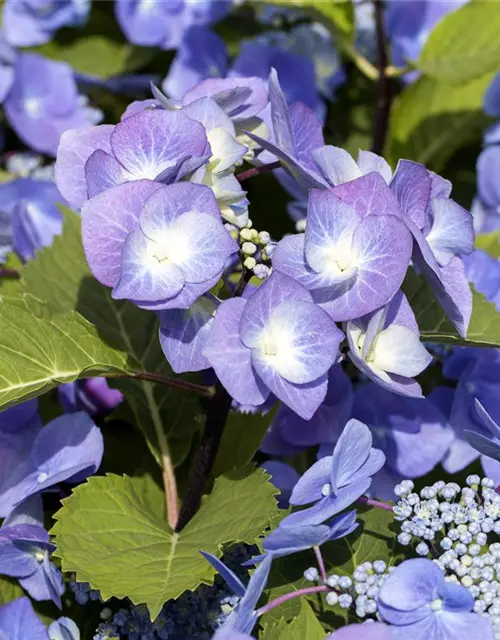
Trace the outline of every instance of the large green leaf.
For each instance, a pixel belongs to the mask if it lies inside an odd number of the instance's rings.
[[[262,635],[262,640],[325,640],[325,633],[313,610],[306,599],[302,599],[299,601],[300,607],[300,613],[289,623],[283,620],[270,626],[266,625]]]
[[[498,37],[500,30],[500,10],[497,2],[485,1],[478,1],[469,3],[445,17],[432,32],[416,64],[425,73],[441,81],[453,83],[467,82],[499,68],[500,54],[500,41]]]
[[[37,255],[35,260],[29,262],[23,271],[25,291],[33,293],[47,301],[51,308],[62,313],[74,308],[95,326],[104,342],[129,355],[128,371],[144,371],[165,376],[174,375],[159,345],[157,314],[142,310],[130,302],[112,300],[109,289],[99,283],[92,275],[88,267],[82,246],[79,216],[67,208],[62,208],[65,218],[63,234],[55,239],[51,247],[42,249]],[[194,394],[145,381],[130,378],[117,381],[113,383],[124,392],[138,425],[144,432],[152,449],[159,459],[159,450],[163,449],[158,440],[159,434],[165,433],[169,434],[171,452],[176,465],[181,463],[187,455],[193,434],[200,428],[202,416],[198,400]]]
[[[203,550],[220,555],[223,544],[235,542],[253,543],[276,514],[275,488],[268,482],[268,477],[263,470],[245,469],[218,478],[210,495],[204,497],[199,511],[180,534],[172,533],[164,517],[162,491],[144,478],[139,479],[113,475],[93,478],[76,488],[55,517],[57,521],[51,533],[55,536],[57,555],[61,558],[63,570],[76,572],[77,580],[88,582],[100,591],[105,599],[115,596],[119,598],[129,597],[135,604],[146,603],[153,618],[157,618],[165,601],[177,597],[187,589],[195,589],[201,582],[210,583],[215,572],[198,551]]]
[[[460,85],[447,85],[431,78],[423,77],[405,88],[394,104],[386,153],[390,162],[395,166],[398,159],[405,158],[419,162],[439,172],[451,156],[460,148],[481,137],[483,131],[489,120],[483,113],[483,95],[493,76],[489,75]]]
[[[79,314],[72,311],[62,314],[54,314],[49,307],[32,296],[26,295],[20,298],[3,297],[0,301],[0,372],[0,405],[2,409],[39,395],[61,384],[73,381],[79,378],[107,375],[116,375],[128,370],[130,359],[127,355],[107,344],[100,338],[98,330]]]
[[[420,331],[422,339],[432,342],[447,343],[458,345],[481,347],[500,347],[500,316],[494,304],[488,302],[482,294],[473,290],[473,309],[466,339],[461,337],[447,318],[437,301],[430,287],[425,279],[410,270],[403,285],[403,289],[414,312]]]

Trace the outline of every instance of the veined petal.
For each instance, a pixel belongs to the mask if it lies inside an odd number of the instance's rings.
[[[363,423],[355,419],[350,419],[335,446],[332,459],[330,482],[332,486],[332,491],[335,495],[340,488],[350,483],[351,476],[361,469],[369,457],[372,444],[372,437],[370,429]]]
[[[249,296],[240,327],[242,341],[247,347],[254,348],[259,346],[262,333],[266,328],[274,309],[283,302],[291,300],[300,300],[312,303],[312,296],[303,286],[288,276],[281,273],[275,272],[257,289]]]
[[[384,158],[370,151],[360,150],[357,159],[357,164],[363,175],[373,172],[379,173],[388,185],[390,183],[393,173],[391,168]]]
[[[340,184],[354,180],[362,175],[362,172],[352,157],[348,152],[341,148],[329,145],[325,145],[312,151],[312,157],[321,170],[322,174],[332,186],[336,186]]]
[[[408,160],[400,160],[393,178],[390,184],[391,191],[395,194],[404,216],[412,220],[418,229],[422,229],[425,223],[427,208],[428,207],[431,193],[431,181],[428,170],[422,165]]]
[[[82,209],[82,228],[83,244],[89,265],[94,275],[101,283],[111,287],[116,285],[120,277],[122,249],[128,235],[133,230],[137,223],[140,211],[145,199],[162,186],[157,183],[145,180],[141,180],[116,186],[101,193],[85,203]]]
[[[474,234],[471,214],[452,200],[443,198],[436,198],[431,201],[431,208],[433,216],[433,223],[430,231],[426,239],[440,265],[445,266],[450,263],[453,257],[472,253],[474,246]]]
[[[408,329],[395,324],[392,324],[381,332],[374,341],[372,348],[368,356],[367,361],[383,371],[407,377],[413,377],[421,373],[431,362],[432,358],[420,341],[419,337]]]
[[[363,217],[369,215],[393,215],[397,217],[402,217],[401,209],[396,198],[382,176],[378,173],[373,172],[343,184],[338,185],[333,191],[335,195],[345,202],[351,205],[358,214]]]
[[[91,198],[105,190],[112,187],[126,182],[121,166],[113,156],[100,149],[92,153],[85,164],[85,178],[87,183],[88,197]]]
[[[127,299],[139,301],[157,301],[172,298],[181,291],[185,283],[185,277],[181,268],[174,262],[164,255],[163,247],[147,238],[141,229],[135,229],[128,237],[124,245],[122,256],[122,264],[120,278],[113,290],[113,299]]]
[[[212,329],[203,353],[216,372],[219,379],[234,399],[243,404],[260,405],[268,398],[269,391],[263,383],[256,377],[251,364],[251,350],[244,345],[240,338],[240,322],[247,302],[239,297],[224,301],[217,310],[212,326]]]
[[[315,463],[300,477],[293,489],[291,494],[290,503],[294,505],[304,505],[322,499],[322,487],[330,482],[330,477],[332,460],[332,456],[326,456]]]

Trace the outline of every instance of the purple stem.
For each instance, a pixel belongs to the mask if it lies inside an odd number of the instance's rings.
[[[250,178],[272,171],[281,167],[281,161],[277,161],[272,163],[271,163],[257,167],[254,167],[236,175],[236,177],[240,183]]]
[[[327,585],[321,585],[323,586],[309,587],[305,588],[289,593],[283,595],[275,599],[268,603],[264,606],[257,610],[257,616],[261,616],[269,611],[287,601],[301,596],[306,595],[317,593],[323,593],[327,592],[332,591]]]
[[[316,546],[313,548],[315,553],[318,565],[318,566],[323,583],[326,583],[327,577],[326,569],[325,566],[324,561],[320,547]]]
[[[361,496],[357,501],[369,506],[393,512],[393,506],[387,503],[369,498],[365,496]]]

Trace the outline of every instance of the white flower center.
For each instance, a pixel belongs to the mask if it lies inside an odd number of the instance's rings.
[[[40,483],[40,484],[45,482],[48,478],[49,477],[47,473],[45,472],[40,472],[37,478],[37,482]]]
[[[327,483],[325,484],[324,484],[321,490],[321,494],[325,497],[329,496],[330,495],[332,491],[332,487],[331,484]]]
[[[443,603],[442,599],[438,599],[440,598],[433,600],[430,605],[430,608],[434,611],[439,611],[443,609]]]
[[[42,114],[42,108],[41,101],[37,98],[32,97],[28,98],[24,101],[24,109],[27,114],[31,117],[35,119],[39,119]]]

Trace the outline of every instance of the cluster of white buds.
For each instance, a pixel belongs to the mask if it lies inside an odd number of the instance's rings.
[[[411,480],[405,480],[395,487],[395,493],[400,499],[394,508],[395,518],[401,522],[401,531],[397,540],[403,545],[413,545],[418,555],[431,558],[445,571],[447,580],[461,584],[469,590],[475,600],[474,611],[490,619],[496,639],[500,640],[500,544],[497,540],[500,532],[500,495],[495,491],[493,479],[471,475],[466,478],[467,487],[461,487],[455,483],[436,482],[417,493]]]
[[[244,267],[248,270],[253,272],[255,276],[262,280],[266,279],[270,275],[271,269],[271,257],[276,245],[271,239],[270,234],[266,231],[259,232],[253,228],[251,219],[249,220],[244,228],[239,229],[233,225],[227,223],[225,226],[230,234],[240,244],[240,252],[243,262]]]

